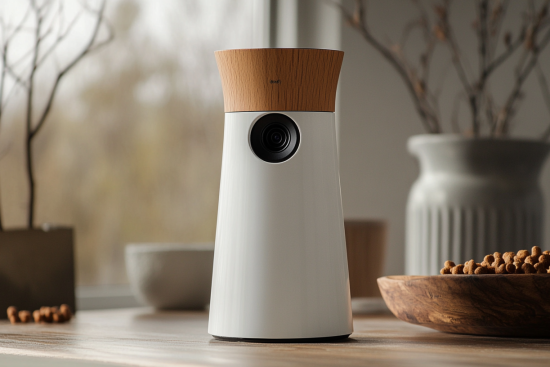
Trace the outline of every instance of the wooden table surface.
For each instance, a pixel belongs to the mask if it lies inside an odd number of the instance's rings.
[[[337,343],[317,344],[269,344],[217,341],[207,334],[207,314],[202,312],[157,312],[144,308],[97,311],[81,311],[70,324],[52,325],[21,324],[12,325],[4,321],[0,322],[0,366],[98,366],[121,365],[152,366],[398,366],[502,366],[550,366],[550,340],[482,337],[448,334],[402,322],[390,315],[359,316],[354,319],[355,331],[347,341]]]

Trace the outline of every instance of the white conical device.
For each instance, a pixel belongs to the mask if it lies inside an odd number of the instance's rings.
[[[348,337],[353,332],[349,287],[349,281],[342,210],[334,112],[336,87],[343,57],[342,51],[303,49],[248,49],[216,52],[216,57],[222,80],[226,117],[211,302],[208,333],[218,338],[272,340],[294,340],[303,339],[330,340]]]

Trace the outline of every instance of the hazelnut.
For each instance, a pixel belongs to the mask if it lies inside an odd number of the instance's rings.
[[[472,259],[466,263],[465,267],[466,269],[467,267],[467,273],[465,268],[465,270],[464,273],[467,274],[473,274],[475,273],[475,269],[478,267],[474,260]]]
[[[451,274],[451,268],[445,267],[441,269],[440,272],[441,275],[450,274]]]
[[[530,255],[529,251],[525,250],[521,250],[516,254],[517,258],[521,259],[525,259],[526,257]]]
[[[537,246],[533,246],[531,252],[532,256],[536,256],[538,258],[542,253],[541,248]]]
[[[40,313],[42,314],[44,323],[45,322],[50,323],[53,321],[53,314],[50,308],[51,307],[48,307],[44,306],[40,308]]]
[[[484,267],[480,267],[482,266],[475,268],[474,274],[487,274],[487,269]]]
[[[17,315],[18,311],[16,307],[14,306],[9,306],[7,309],[7,314],[8,318],[13,317],[11,316]]]
[[[465,268],[463,264],[458,264],[460,265],[457,265],[451,269],[451,273],[456,275],[457,274],[464,274],[464,268]]]
[[[525,262],[525,258],[527,257],[521,257],[517,255],[514,258],[514,262],[523,263]]]
[[[497,267],[495,272],[497,273],[495,274],[505,274],[507,273],[506,269],[506,265],[504,264],[502,264]]]
[[[18,315],[21,322],[23,323],[27,323],[31,321],[31,314],[29,311],[23,310],[21,311],[20,311]]]
[[[492,255],[486,255],[484,258],[484,262],[489,263],[487,264],[491,264],[495,261],[495,257]]]
[[[493,255],[495,259],[495,260],[501,258],[502,258],[502,257],[501,253],[497,252],[496,251]]]
[[[33,318],[35,322],[35,323],[39,323],[43,321],[43,316],[40,312],[40,310],[35,310],[33,313]]]
[[[52,314],[52,318],[54,323],[61,323],[65,322],[65,319],[63,314],[59,312],[56,312]]]
[[[20,320],[17,314],[13,314],[15,315],[12,315],[8,317],[11,323],[11,324],[15,324],[20,322]]]
[[[507,273],[512,274],[513,274],[516,272],[516,268],[515,265],[510,263],[511,264],[506,264],[506,269]]]
[[[495,260],[492,264],[491,266],[495,268],[497,268],[501,265],[506,263],[505,262],[502,258],[495,258]]]
[[[456,264],[452,261],[448,260],[444,263],[444,267],[447,268],[453,268],[455,265]]]
[[[534,265],[534,269],[535,268],[537,274],[543,274],[547,273],[546,267],[546,263],[538,263]]]
[[[507,263],[508,263],[507,259],[513,259],[515,257],[515,253],[513,252],[505,252],[502,257],[505,261]]]
[[[70,307],[66,304],[62,304],[60,307],[60,311],[63,315],[66,321],[70,321],[72,317],[72,313]]]
[[[533,265],[537,263],[538,263],[538,256],[532,255],[531,256],[527,256],[524,261],[526,263],[532,264]]]
[[[532,274],[536,273],[536,271],[533,265],[529,263],[524,263],[522,267],[523,272],[526,274]]]
[[[495,274],[495,269],[492,265],[492,263],[490,263],[485,260],[481,263],[481,267],[483,267],[487,270],[487,274]],[[493,255],[489,255],[487,256],[491,256]],[[490,257],[489,260],[491,260]]]

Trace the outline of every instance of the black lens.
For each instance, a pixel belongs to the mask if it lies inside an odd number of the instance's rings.
[[[283,125],[275,122],[267,126],[264,131],[262,135],[262,140],[265,147],[269,150],[275,152],[279,152],[284,150],[288,145],[290,141],[290,134],[287,128]]]
[[[300,134],[297,124],[287,115],[276,113],[271,113],[263,116],[256,121],[253,126],[250,133],[250,146],[255,155],[259,158],[270,163],[280,163],[285,161],[292,157],[297,151],[300,144]]]

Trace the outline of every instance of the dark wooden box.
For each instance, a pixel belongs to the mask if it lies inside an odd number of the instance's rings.
[[[8,230],[0,233],[0,319],[7,319],[6,308],[12,305],[19,309],[32,311],[38,309],[42,306],[58,306],[62,304],[68,304],[75,312],[75,282],[74,259],[73,232],[72,228],[55,228],[47,231],[39,229]]]
[[[350,281],[350,292],[352,298],[373,297],[381,297],[380,291],[376,280],[383,275],[386,248],[387,226],[384,221],[366,220],[344,220],[347,249],[348,265]]]

